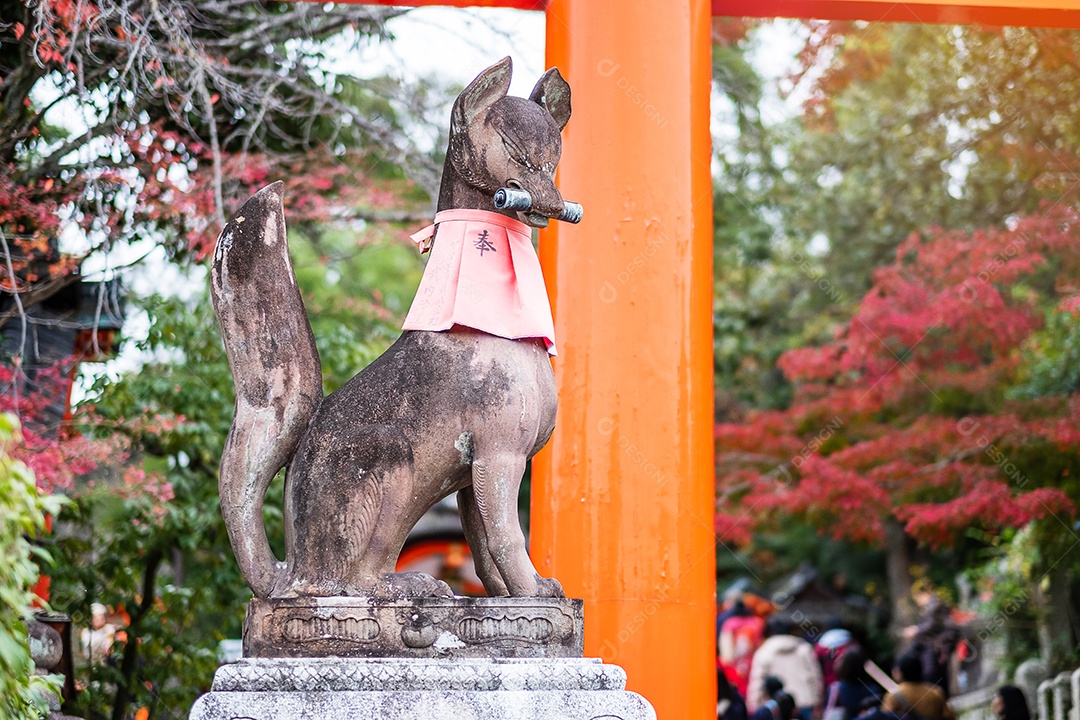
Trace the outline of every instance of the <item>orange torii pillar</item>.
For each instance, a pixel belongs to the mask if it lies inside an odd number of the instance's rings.
[[[565,198],[581,202],[586,213],[579,227],[560,224],[541,232],[540,254],[554,310],[560,356],[554,361],[560,404],[555,436],[533,464],[531,534],[533,560],[540,572],[560,579],[569,596],[585,598],[585,653],[625,667],[629,688],[648,698],[662,720],[715,718],[715,596],[712,297],[712,187],[710,171],[711,6],[708,0],[554,0],[547,5],[547,66],[558,66],[572,87],[573,116],[566,130],[557,184]]]

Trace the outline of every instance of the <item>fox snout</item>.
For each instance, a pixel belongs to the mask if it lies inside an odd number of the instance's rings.
[[[537,172],[523,178],[511,178],[506,181],[505,186],[527,192],[533,201],[529,213],[543,216],[547,218],[557,218],[563,211],[565,204],[564,199],[552,180],[545,173]]]

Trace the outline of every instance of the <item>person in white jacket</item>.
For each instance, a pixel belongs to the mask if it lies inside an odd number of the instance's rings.
[[[812,645],[808,642],[791,634],[791,622],[773,615],[766,624],[765,641],[753,656],[749,678],[747,704],[751,712],[766,701],[763,683],[766,676],[775,676],[782,681],[785,689],[795,700],[797,717],[810,720],[816,708],[821,708],[823,697],[823,680],[820,666]]]

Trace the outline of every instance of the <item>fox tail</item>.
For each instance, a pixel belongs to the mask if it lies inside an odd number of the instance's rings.
[[[285,229],[282,182],[275,182],[251,196],[224,227],[218,239],[211,270],[211,293],[236,389],[234,420],[223,452],[219,480],[221,507],[229,538],[241,572],[256,597],[267,598],[284,591],[286,564],[276,559],[266,536],[263,519],[263,503],[268,486],[278,471],[289,463],[322,399],[321,364],[289,257]]]

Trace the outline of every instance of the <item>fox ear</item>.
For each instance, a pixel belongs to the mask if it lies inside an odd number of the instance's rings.
[[[477,116],[507,94],[512,76],[512,59],[508,56],[481,72],[461,93],[456,100],[453,106],[451,128],[452,132],[466,129],[474,121]]]
[[[553,67],[546,72],[538,81],[531,93],[530,99],[545,108],[553,118],[561,130],[566,126],[571,115],[571,88],[561,75],[558,69]]]

